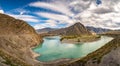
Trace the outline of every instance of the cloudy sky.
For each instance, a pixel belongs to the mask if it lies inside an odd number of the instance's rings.
[[[17,19],[21,19],[27,22],[31,25],[36,29],[39,29],[47,27],[56,28],[61,28],[69,26],[75,23],[76,22],[80,22],[86,26],[90,26],[103,28],[112,29],[120,29],[120,0],[18,0],[0,0],[0,13],[2,13],[10,15],[16,18]]]

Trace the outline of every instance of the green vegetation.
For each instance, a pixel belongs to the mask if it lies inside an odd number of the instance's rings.
[[[60,36],[63,37],[59,40],[63,41],[65,39],[70,40],[68,39],[72,39],[76,41],[77,42],[88,42],[96,40],[100,38],[102,36],[98,35],[84,35],[80,36]]]
[[[62,39],[73,39],[78,37],[76,36],[62,36],[61,40]],[[79,35],[79,37],[80,37],[80,36]]]

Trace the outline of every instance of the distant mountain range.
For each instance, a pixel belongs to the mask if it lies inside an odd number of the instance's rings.
[[[109,29],[98,28],[90,26],[86,26],[86,27],[89,31],[97,33],[97,34],[107,32],[112,30]],[[44,29],[40,29],[36,30],[38,34],[39,33],[47,33],[51,31],[58,30],[58,28],[42,28]],[[63,27],[62,29],[64,29]]]
[[[98,28],[90,26],[86,26],[87,29],[98,34],[101,33],[107,32],[111,30],[109,29]]]
[[[57,30],[57,28],[42,28],[44,29],[39,29],[35,31],[40,34],[41,33],[48,33],[46,32]]]
[[[88,35],[92,34],[84,25],[79,22],[77,23],[74,24],[74,25],[64,28],[52,31],[49,31],[48,34],[62,35],[66,35],[69,36],[67,35],[71,36],[75,35],[73,36],[78,35]]]

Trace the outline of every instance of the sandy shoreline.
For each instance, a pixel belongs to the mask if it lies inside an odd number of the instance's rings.
[[[32,54],[32,56],[33,60],[41,64],[46,66],[47,65],[52,65],[50,64],[55,65],[60,65],[62,62],[62,64],[70,62],[70,61],[74,59],[64,58],[52,61],[44,62],[38,60],[35,58],[41,55],[39,54],[34,52],[32,49],[36,47],[32,47],[31,46],[30,51]]]
[[[32,47],[31,46],[30,51],[32,54],[33,61],[34,60],[36,61],[39,62],[41,61],[36,60],[36,57],[40,56],[40,54],[34,52],[32,49],[36,47]]]

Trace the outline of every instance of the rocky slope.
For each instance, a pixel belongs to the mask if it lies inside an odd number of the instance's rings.
[[[79,21],[78,23],[76,23],[73,25],[69,27],[60,29],[53,31],[48,32],[48,34],[52,34],[61,35],[73,36],[77,36],[80,35],[78,36],[83,35],[91,35],[91,31],[90,33],[89,30],[84,27],[86,26],[82,25]]]
[[[9,65],[14,66],[25,66],[34,65],[36,61],[33,60],[33,54],[30,49],[30,47],[34,46],[40,43],[43,40],[40,37],[30,25],[25,22],[21,20],[19,20],[4,14],[0,14],[0,65],[4,66],[5,64],[5,66]]]

